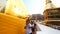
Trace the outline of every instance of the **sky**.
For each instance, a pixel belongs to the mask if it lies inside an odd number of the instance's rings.
[[[45,0],[24,0],[24,2],[30,14],[38,14],[36,13],[40,14],[44,14],[43,13],[44,10],[43,10],[45,6],[44,7],[45,3]]]
[[[42,14],[43,14],[45,7],[45,1],[47,0],[24,0],[24,2],[30,14],[39,14],[37,13]],[[60,7],[60,0],[51,0],[56,7]]]
[[[43,12],[45,8],[45,0],[23,0],[24,3],[27,9],[30,14],[35,14],[40,13],[38,14],[43,14]],[[60,7],[60,0],[52,0],[53,4],[57,7]],[[6,0],[0,0],[0,4],[3,8],[5,6],[6,2]]]

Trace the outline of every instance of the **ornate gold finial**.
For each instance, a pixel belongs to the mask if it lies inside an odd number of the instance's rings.
[[[49,0],[46,0],[46,4],[45,11],[47,9],[51,9],[52,7],[52,9],[57,7],[51,2],[53,1]]]

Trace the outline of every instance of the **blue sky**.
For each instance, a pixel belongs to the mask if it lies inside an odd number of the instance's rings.
[[[45,10],[43,10],[45,6],[45,2],[44,4],[45,0],[23,0],[25,5],[26,5],[27,9],[28,10],[30,14],[35,14],[40,13],[38,14],[43,14],[43,11]]]
[[[47,0],[23,0],[27,8],[27,10],[28,10],[30,14],[35,14],[40,13],[38,14],[43,14],[43,12],[45,8],[45,1]],[[60,7],[60,0],[51,0],[56,7]]]

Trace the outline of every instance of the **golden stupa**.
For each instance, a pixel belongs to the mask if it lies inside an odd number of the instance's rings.
[[[56,7],[53,3],[52,5],[52,1],[50,0],[46,0],[46,8],[43,14],[44,14],[44,19],[43,24],[47,26],[55,28],[55,29],[60,29],[60,8],[56,8]],[[58,28],[56,28],[56,27],[57,27]]]
[[[0,13],[0,34],[25,34],[25,32],[26,32],[24,28],[26,23],[26,18],[23,17],[28,17],[29,13],[28,13],[26,8],[23,2],[23,0],[7,0],[6,6],[5,9],[5,13]],[[21,17],[23,18],[18,18],[17,16]]]

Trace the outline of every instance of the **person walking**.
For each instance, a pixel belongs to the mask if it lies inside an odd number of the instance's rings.
[[[26,27],[26,34],[32,34],[31,25],[30,26],[30,21],[31,20],[27,19],[25,29]]]
[[[34,20],[31,20],[30,23],[31,28],[32,32],[32,34],[36,34],[36,23],[35,25]]]

